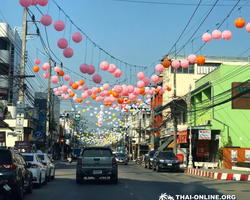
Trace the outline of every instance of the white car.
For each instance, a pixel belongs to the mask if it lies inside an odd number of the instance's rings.
[[[32,172],[33,178],[33,183],[36,184],[37,184],[38,188],[42,188],[41,187],[42,184],[46,184],[46,167],[43,165],[41,160],[36,154],[32,153],[22,153],[23,156],[26,161],[26,162],[31,164],[30,171]]]
[[[36,153],[37,156],[41,159],[43,164],[44,164],[45,167],[46,165],[46,177],[48,182],[52,179],[54,179],[55,175],[55,166],[52,159],[50,159],[50,157],[45,153]]]

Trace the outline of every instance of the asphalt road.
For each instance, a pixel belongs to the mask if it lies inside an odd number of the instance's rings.
[[[24,200],[66,200],[70,199],[99,200],[158,200],[161,193],[166,193],[172,195],[212,195],[221,194],[236,195],[238,200],[249,200],[250,192],[249,182],[243,182],[225,181],[213,180],[180,173],[162,172],[155,172],[151,170],[145,169],[143,167],[130,163],[126,166],[122,165],[119,166],[119,181],[118,185],[111,184],[106,180],[89,180],[85,183],[81,185],[77,185],[75,181],[75,164],[73,163],[70,165],[66,163],[57,166],[55,179],[40,189],[34,189],[33,194],[25,196]]]

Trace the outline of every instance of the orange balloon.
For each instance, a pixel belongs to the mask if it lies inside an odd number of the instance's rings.
[[[72,87],[75,91],[78,87],[78,84],[77,83],[73,83],[72,86]]]
[[[33,69],[33,71],[37,73],[37,71],[38,73],[40,69],[39,66],[34,66]]]
[[[237,18],[235,21],[235,26],[238,28],[243,28],[245,25],[245,20],[242,18]]]
[[[109,96],[113,93],[112,92],[110,89],[107,93],[108,97]]]
[[[146,94],[145,90],[142,94],[144,97]]]
[[[196,61],[198,65],[203,65],[205,62],[205,57],[201,55],[197,57]]]
[[[140,88],[140,94],[142,94],[146,91],[145,90],[144,88]]]
[[[133,99],[132,102],[136,102],[136,99]]]
[[[65,72],[64,74],[64,70],[63,72],[62,70],[58,72],[59,77],[60,76],[64,76]]]
[[[98,93],[102,92],[101,91],[100,87],[99,89],[98,87]]]
[[[167,90],[170,91],[171,91],[171,89],[168,85],[167,87]]]
[[[78,98],[78,102],[81,103],[82,103],[83,100],[80,98]]]
[[[117,93],[114,91],[112,92],[113,96],[113,97],[118,98],[119,97],[119,93]]]
[[[105,106],[108,106],[109,105],[108,102],[105,102]]]
[[[91,99],[96,99],[97,95],[95,94],[94,93],[91,97],[93,98]]]
[[[74,97],[75,95],[74,91],[73,93],[72,91],[70,94],[71,97]]]
[[[116,101],[120,104],[124,103],[123,102],[123,98],[120,98]]]
[[[109,102],[108,105],[111,106],[112,104],[112,102]]]
[[[164,60],[162,63],[163,67],[165,68],[169,68],[171,66],[171,62],[168,60]]]
[[[127,100],[127,104],[130,104],[132,102],[129,100]]]
[[[159,89],[155,89],[155,94],[159,93]]]
[[[84,83],[84,80],[79,80],[80,85],[84,85],[85,81]]]

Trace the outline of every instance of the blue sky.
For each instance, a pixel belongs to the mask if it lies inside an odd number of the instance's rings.
[[[157,63],[150,65],[160,59],[163,55],[167,54],[177,39],[187,23],[193,12],[196,6],[185,6],[135,3],[123,2],[108,0],[76,0],[72,1],[60,0],[55,0],[68,15],[75,24],[82,30],[98,45],[113,56],[128,63],[140,66],[150,66],[145,72],[148,77],[154,72],[154,68]],[[208,55],[226,55],[237,56],[250,47],[248,42],[250,35],[245,29],[237,29],[234,25],[235,19],[241,16],[245,19],[247,24],[250,20],[248,12],[250,4],[241,9],[241,12],[237,11],[240,6],[236,7],[233,13],[220,29],[222,31],[228,29],[232,31],[233,35],[232,39],[228,41],[221,40],[217,41],[213,40],[206,45],[199,54]],[[87,56],[85,59],[85,36],[80,44],[75,44],[71,41],[70,46],[74,49],[75,53],[71,59],[67,59],[63,57],[62,52],[57,46],[57,40],[65,35],[66,40],[70,38],[70,23],[67,19],[65,33],[55,31],[52,25],[47,28],[50,46],[53,51],[63,63],[68,68],[80,75],[79,67],[86,59],[87,64],[92,64],[99,69],[99,62],[108,58],[109,63],[111,58],[102,53],[99,61],[99,52],[98,48],[94,48],[94,53],[92,57],[92,44],[88,42]],[[4,14],[5,20],[0,13],[0,22],[7,20],[11,27],[18,26],[22,26],[22,8],[17,0],[1,0],[1,4],[0,11]],[[222,21],[234,6],[216,6],[194,37],[200,36],[208,30],[211,32],[215,29],[215,24]],[[201,6],[188,27],[185,36],[181,39],[177,45],[177,49],[183,46],[200,24],[206,14],[212,6]],[[141,69],[130,66],[126,66],[118,62],[114,61],[123,72],[122,78],[118,79],[125,83],[129,84],[131,76],[138,73]],[[43,7],[39,7],[43,13],[51,15],[54,22],[59,19],[59,9],[55,6],[54,2],[51,0],[49,6]],[[103,79],[102,83],[108,82],[113,84],[118,80],[106,72],[98,70]],[[28,51],[32,61],[37,57],[37,52],[27,43]],[[37,48],[44,51],[39,38],[34,38],[30,43]],[[193,47],[195,52],[202,44],[201,37],[193,42]],[[237,1],[235,0],[228,1],[220,0],[218,5],[235,5]],[[180,53],[184,53],[189,54],[193,53],[191,42]],[[30,7],[31,11],[35,14],[36,19],[40,21],[41,15],[35,7]],[[91,80],[92,76],[87,75],[83,75],[87,84],[91,84]],[[40,23],[39,26],[43,38],[46,42],[44,28]],[[187,3],[183,0],[171,1],[157,0],[159,2],[164,2]],[[74,81],[81,79],[76,75],[74,75],[66,70],[66,73],[71,75]],[[213,4],[216,0],[204,0],[201,4]],[[60,11],[60,19],[65,21],[65,15]],[[199,0],[190,0],[188,3],[198,4]],[[71,35],[78,30],[72,25]],[[66,108],[70,108],[69,104],[64,102],[62,106]],[[248,2],[242,0],[238,5],[243,5]],[[30,29],[35,32],[35,26],[31,24]],[[132,82],[135,86],[137,79],[133,77]],[[41,62],[47,62],[40,54]],[[242,56],[248,56],[248,51]],[[83,104],[81,108],[87,108]],[[42,72],[38,72],[42,77]],[[124,81],[127,77],[129,81]],[[43,81],[47,84],[47,79]],[[32,73],[31,69],[28,73]]]

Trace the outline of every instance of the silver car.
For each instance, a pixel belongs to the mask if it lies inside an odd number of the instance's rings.
[[[122,153],[115,153],[114,155],[118,164],[121,163],[119,164],[123,164],[127,165],[128,163],[128,158],[126,154]]]

